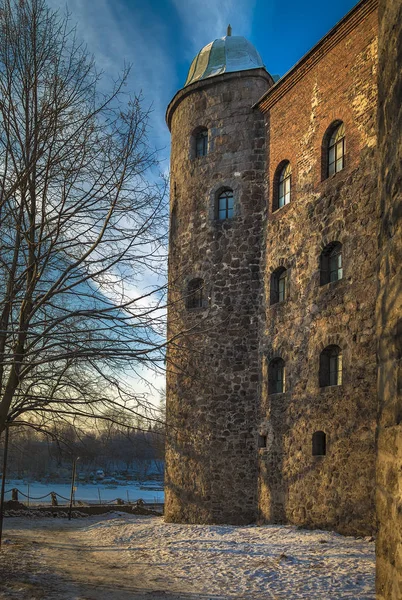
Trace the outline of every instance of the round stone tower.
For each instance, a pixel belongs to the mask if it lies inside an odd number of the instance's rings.
[[[168,355],[167,400],[168,433],[167,437],[165,515],[167,520],[176,522],[244,524],[255,520],[257,507],[258,411],[259,382],[258,327],[263,285],[260,274],[264,211],[265,147],[266,136],[263,115],[253,106],[273,82],[254,47],[244,37],[232,36],[228,27],[228,35],[205,46],[194,59],[185,84],[168,106],[166,118],[172,135],[171,172],[168,333],[170,341]]]

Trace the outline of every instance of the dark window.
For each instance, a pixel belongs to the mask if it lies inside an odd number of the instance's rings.
[[[281,358],[277,358],[270,361],[268,371],[268,394],[284,393],[285,389],[285,363]]]
[[[201,157],[206,156],[208,151],[208,129],[203,129],[198,131],[195,135],[195,157]]]
[[[320,258],[320,285],[324,285],[328,283],[340,280],[343,276],[342,255],[342,245],[338,242],[333,242],[325,247],[322,252]]]
[[[271,305],[277,303],[282,302],[286,299],[287,293],[287,271],[284,267],[280,267],[273,272],[271,276],[271,280],[270,301]]]
[[[282,170],[279,179],[278,202],[278,207],[280,208],[286,204],[290,203],[291,187],[291,166],[289,162]]]
[[[318,431],[313,434],[312,439],[312,456],[326,456],[326,435],[323,431]]]
[[[289,162],[287,162],[283,165],[278,167],[278,169],[274,178],[273,203],[273,211],[274,211],[282,207],[286,204],[290,203],[291,195],[291,166]]]
[[[219,195],[218,200],[218,219],[221,220],[230,219],[233,217],[234,209],[234,199],[232,190],[226,190]]]
[[[203,293],[204,281],[200,278],[191,280],[188,284],[187,288],[186,301],[186,305],[187,309],[203,308]]]
[[[335,386],[342,385],[342,351],[337,345],[330,345],[321,352],[320,357],[319,379],[320,387]]]
[[[328,151],[327,159],[328,165],[327,172],[327,176],[331,176],[340,171],[344,168],[345,146],[345,131],[344,124],[340,123],[333,131],[329,139],[327,153]]]
[[[259,435],[258,443],[258,447],[261,448],[266,448],[267,446],[267,436],[265,435]]]

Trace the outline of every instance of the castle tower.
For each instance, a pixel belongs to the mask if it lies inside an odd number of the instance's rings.
[[[228,27],[228,35],[205,46],[194,59],[185,84],[168,106],[166,118],[172,134],[169,277],[169,338],[179,336],[170,344],[168,358],[167,399],[168,434],[167,438],[165,515],[168,521],[237,524],[252,522],[256,517],[258,478],[257,429],[260,362],[258,351],[258,319],[262,289],[260,274],[264,207],[265,147],[266,135],[263,115],[252,107],[273,82],[254,47],[244,37],[232,36]]]

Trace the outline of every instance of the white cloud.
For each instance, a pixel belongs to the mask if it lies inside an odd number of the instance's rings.
[[[121,72],[125,63],[131,64],[132,68],[126,90],[132,93],[142,92],[144,99],[144,107],[152,107],[150,138],[156,147],[162,149],[161,158],[166,159],[169,154],[170,137],[164,119],[166,106],[176,90],[176,74],[174,66],[169,58],[167,29],[167,25],[161,21],[156,12],[153,19],[145,19],[140,7],[134,3],[128,6],[120,0],[95,0],[97,1],[67,0],[68,10],[71,14],[71,23],[76,24],[79,37],[87,44],[89,52],[94,55],[97,67],[104,72],[104,86],[110,84]],[[50,6],[63,12],[67,6],[65,0],[47,0]]]
[[[97,69],[104,72],[102,91],[109,89],[122,71],[124,64],[131,64],[132,68],[125,91],[132,94],[142,92],[144,109],[152,106],[149,137],[151,145],[161,150],[160,157],[163,161],[160,170],[167,172],[170,143],[170,135],[165,122],[165,108],[178,87],[175,66],[169,56],[167,23],[162,22],[155,12],[152,19],[147,19],[139,4],[133,2],[128,5],[121,0],[57,0],[47,0],[49,7],[58,10],[63,14],[68,10],[72,26],[76,24],[78,37],[86,44],[90,53],[94,55]],[[129,370],[125,375],[125,384],[132,385],[137,393],[147,393],[156,405],[160,404],[158,389],[164,386],[164,375],[156,373],[149,368],[140,366],[137,371]],[[129,286],[125,291],[132,299],[148,292],[151,286],[157,287],[159,282],[156,277],[141,281],[142,289]],[[142,308],[150,303],[150,299],[146,298],[139,303]]]
[[[255,5],[255,0],[202,0],[171,0],[174,4],[185,29],[187,37],[191,43],[191,47],[187,48],[189,56],[195,54],[204,46],[215,39],[225,36],[228,24],[231,24],[233,30],[232,34],[248,37],[251,32],[252,18]]]

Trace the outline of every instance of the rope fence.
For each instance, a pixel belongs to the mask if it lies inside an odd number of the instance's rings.
[[[9,488],[11,489],[5,491],[5,495],[6,494],[11,492],[12,493],[16,491],[18,494],[26,498],[29,498],[29,500],[41,500],[50,496],[54,495],[64,500],[69,501],[70,499],[63,496],[53,491],[43,496],[38,497],[34,497],[26,494],[17,488]]]
[[[5,494],[11,493],[13,501],[19,501],[19,496],[21,496],[29,501],[39,501],[44,499],[50,497],[52,506],[58,506],[58,498],[67,502],[70,502],[70,498],[68,498],[56,492],[52,491],[40,497],[36,497],[26,494],[18,488],[12,488],[5,490]],[[98,489],[99,499],[99,505],[126,504],[147,504],[142,498],[130,502],[129,497],[126,502],[121,498],[116,498],[112,500],[104,501],[101,500],[100,492]],[[74,497],[74,505],[78,502],[84,502]],[[86,501],[90,504],[94,504],[94,501]],[[151,505],[155,503],[150,502]]]

